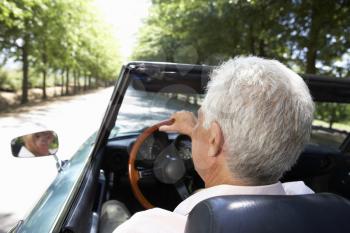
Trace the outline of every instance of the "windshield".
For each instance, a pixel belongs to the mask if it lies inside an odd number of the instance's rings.
[[[115,126],[110,135],[111,138],[134,132],[138,132],[161,121],[168,119],[172,113],[183,110],[190,111],[197,115],[197,111],[201,104],[204,94],[174,93],[150,92],[143,90],[137,90],[130,84],[125,94],[123,102],[118,114]]]
[[[204,97],[204,94],[199,94],[195,89],[193,83],[189,83],[190,78],[183,76],[183,80],[177,81],[169,86],[170,75],[163,77],[148,75],[144,76],[136,75],[132,75],[132,80],[129,85],[126,92],[114,127],[109,137],[112,138],[123,135],[133,133],[137,134],[144,129],[169,118],[173,112],[184,110],[191,111],[196,115]],[[350,104],[322,102],[317,102],[310,143],[313,144],[329,146],[335,148],[339,148],[350,132]],[[202,82],[197,77],[193,82]],[[166,79],[168,83],[164,84]]]

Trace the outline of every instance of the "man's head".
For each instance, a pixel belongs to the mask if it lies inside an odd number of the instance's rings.
[[[289,170],[296,161],[309,137],[313,117],[314,105],[308,89],[301,77],[276,60],[269,60],[256,57],[239,57],[228,61],[213,71],[201,109],[198,123],[193,131],[193,157],[197,170],[203,178],[214,166],[229,170],[232,176],[248,184],[257,185],[270,184],[278,181],[285,171]],[[220,155],[220,159],[213,158]]]
[[[54,139],[54,135],[52,131],[43,131],[36,133],[30,134],[23,136],[24,144],[25,147],[36,156],[46,156],[50,154],[49,150],[50,146]]]

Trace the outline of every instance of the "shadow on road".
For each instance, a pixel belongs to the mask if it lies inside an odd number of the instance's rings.
[[[25,113],[33,110],[33,108],[38,107],[44,107],[49,105],[54,102],[60,103],[61,102],[67,102],[80,96],[92,94],[100,91],[106,88],[97,88],[99,89],[88,90],[84,92],[79,93],[72,95],[63,96],[59,96],[59,95],[51,97],[45,100],[40,99],[42,98],[32,100],[29,102],[25,104],[20,105],[20,104],[7,105],[3,104],[5,103],[5,99],[0,96],[0,117],[7,116],[9,116],[13,114]]]

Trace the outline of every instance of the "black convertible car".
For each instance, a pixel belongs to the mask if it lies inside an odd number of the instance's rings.
[[[123,66],[99,131],[83,144],[70,161],[57,161],[59,171],[57,177],[28,216],[14,227],[12,232],[73,232],[98,232],[100,221],[101,207],[107,200],[120,200],[133,213],[156,206],[171,210],[180,202],[196,190],[203,188],[203,183],[194,169],[191,157],[191,139],[184,135],[160,132],[157,130],[172,113],[181,110],[196,112],[202,101],[209,74],[213,67],[198,65],[140,62],[132,62]],[[350,137],[347,131],[329,129],[320,125],[314,127],[311,141],[305,148],[297,164],[283,177],[282,181],[291,181],[302,180],[317,193],[322,192],[337,194],[336,198],[333,196],[329,197],[331,205],[319,205],[324,208],[323,217],[317,217],[321,226],[325,219],[334,225],[340,219],[350,217],[349,202],[345,201],[350,198]],[[315,102],[350,103],[350,80],[306,75],[302,75],[308,85]],[[171,148],[171,152],[178,158],[175,165],[170,161],[160,161],[156,158],[165,148]],[[180,178],[168,171],[167,166],[185,165],[185,173]],[[303,222],[296,221],[294,227],[299,227],[302,233],[301,225],[315,220],[309,212],[310,219]],[[310,202],[291,204],[301,209],[309,207]],[[332,211],[340,211],[341,215],[332,217]],[[287,222],[283,232],[291,232],[289,227]],[[187,232],[192,232],[190,225]],[[206,227],[204,232],[211,232]],[[349,229],[348,225],[341,229]],[[17,139],[15,143],[23,141]],[[256,227],[261,225],[252,223]],[[264,219],[268,222],[272,219]]]

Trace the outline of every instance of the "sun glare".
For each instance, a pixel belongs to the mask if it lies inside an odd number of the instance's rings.
[[[149,0],[96,0],[96,4],[98,8],[99,8],[107,23],[111,24],[114,30],[119,41],[122,55],[124,62],[128,59],[132,52],[133,47],[134,47],[137,41],[137,34],[138,30],[142,25],[143,20],[147,17],[149,8],[151,4]]]

